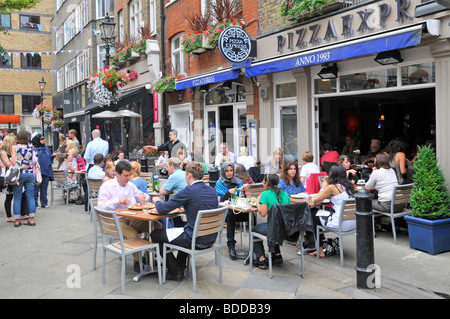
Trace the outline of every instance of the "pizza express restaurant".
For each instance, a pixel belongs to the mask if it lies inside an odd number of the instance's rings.
[[[379,1],[366,5],[349,8],[282,32],[257,38],[258,56],[246,70],[246,77],[255,77],[259,85],[260,95],[260,131],[270,131],[268,148],[281,147],[289,157],[301,160],[301,154],[308,150],[313,152],[315,163],[319,161],[321,143],[327,141],[332,143],[341,154],[347,134],[356,136],[360,142],[360,154],[367,154],[371,138],[377,138],[386,143],[396,137],[405,137],[412,148],[416,144],[433,143],[436,147],[439,162],[448,178],[450,173],[450,153],[447,149],[450,119],[449,104],[450,53],[449,30],[450,11],[443,6],[434,7],[435,1],[422,4],[417,0],[405,1]],[[270,154],[261,154],[262,160]]]

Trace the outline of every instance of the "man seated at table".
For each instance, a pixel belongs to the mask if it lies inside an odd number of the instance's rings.
[[[159,192],[160,196],[165,196],[168,201],[168,195],[172,193],[175,195],[187,186],[185,176],[185,172],[179,168],[181,163],[179,158],[175,157],[171,157],[166,161],[165,167],[169,175],[167,180],[162,187]],[[182,227],[184,224],[180,216],[169,220],[169,228],[171,228],[175,225],[177,227]],[[161,224],[165,225],[165,220],[161,220]]]
[[[95,179],[102,179],[105,177],[105,173],[103,169],[104,159],[104,158],[103,154],[99,153],[94,156],[94,166],[89,170],[88,174],[88,178]]]
[[[176,195],[176,194],[187,186],[185,175],[185,172],[180,169],[181,160],[176,157],[172,157],[167,160],[165,167],[168,173],[169,177],[160,190],[159,194],[163,196],[168,195],[172,192]]]
[[[153,198],[158,213],[162,214],[166,214],[177,208],[183,206],[187,221],[186,225],[182,228],[175,228],[154,230],[151,234],[152,242],[156,242],[160,243],[160,250],[162,253],[163,243],[170,243],[185,247],[191,247],[191,242],[195,223],[198,211],[218,208],[218,202],[216,193],[214,189],[203,182],[204,169],[200,163],[192,162],[187,164],[185,172],[185,178],[188,186],[181,190],[171,199],[163,204],[158,197]],[[167,254],[167,264],[168,270],[167,279],[179,281],[183,280],[183,273],[186,266],[186,253],[178,252],[177,258],[171,253]],[[213,234],[197,238],[197,244],[206,247],[211,245],[216,241],[217,234]]]
[[[98,197],[98,208],[105,210],[113,211],[126,208],[133,204],[135,204],[137,199],[141,204],[149,200],[149,195],[142,192],[132,183],[129,182],[132,169],[130,162],[120,161],[115,168],[115,178],[107,181],[100,187]],[[119,221],[123,236],[126,239],[133,239],[138,237],[139,233],[148,232],[149,228],[147,221],[123,217],[119,217]],[[133,254],[134,260],[134,270],[139,273],[139,264],[138,253]]]

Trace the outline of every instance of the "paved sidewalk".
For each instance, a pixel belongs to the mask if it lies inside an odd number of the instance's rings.
[[[344,237],[345,268],[340,268],[339,255],[321,259],[305,256],[305,273],[300,272],[300,259],[291,244],[283,244],[282,249],[284,264],[273,268],[273,279],[268,279],[268,271],[243,265],[242,260],[230,260],[226,247],[223,253],[223,284],[218,283],[218,268],[214,265],[214,254],[199,257],[197,264],[198,294],[193,294],[191,276],[180,282],[169,281],[159,286],[156,274],[147,276],[137,282],[133,282],[134,273],[131,259],[127,260],[128,270],[126,277],[126,295],[120,295],[120,261],[108,254],[106,272],[106,283],[102,285],[102,252],[99,245],[97,261],[97,269],[93,270],[93,227],[88,214],[82,205],[65,205],[57,194],[55,205],[47,209],[38,209],[35,228],[24,225],[16,229],[12,223],[6,223],[6,215],[1,208],[0,227],[0,299],[36,299],[41,298],[84,299],[139,298],[172,299],[176,298],[191,299],[307,299],[311,298],[344,299],[431,299],[450,298],[450,252],[434,256],[415,250],[410,250],[407,236],[399,234],[398,245],[393,245],[392,233],[378,233],[375,243],[375,263],[379,266],[381,277],[381,287],[374,289],[356,289],[355,252],[355,236]],[[243,246],[237,248],[244,251],[248,246],[248,236],[243,236]],[[4,202],[4,195],[0,195],[0,203]],[[79,272],[79,281],[73,279]],[[235,237],[240,244],[238,233]]]

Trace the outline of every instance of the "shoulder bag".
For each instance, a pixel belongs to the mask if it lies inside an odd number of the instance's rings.
[[[17,160],[15,164],[8,169],[5,174],[4,183],[7,184],[16,184],[19,182],[20,174],[20,168],[21,164],[20,161]]]
[[[33,166],[33,170],[35,177],[35,182],[38,186],[42,181],[42,176],[41,169],[39,163],[40,162],[36,162]]]

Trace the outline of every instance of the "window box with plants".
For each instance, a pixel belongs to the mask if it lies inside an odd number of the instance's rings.
[[[179,80],[184,78],[186,76],[182,75],[172,74],[174,75],[169,75],[158,80],[156,82],[154,86],[154,91],[160,94],[165,93],[170,93],[174,91],[175,91],[176,85],[176,80]]]
[[[411,215],[404,217],[408,225],[408,229],[410,244],[410,248],[421,250],[433,255],[446,251],[450,251],[450,204],[449,195],[444,175],[438,165],[434,149],[429,146],[423,146],[418,149],[417,159],[414,164],[414,173],[413,177],[414,185],[411,194],[410,204],[411,206]]]
[[[297,22],[306,20],[316,16],[335,11],[341,9],[341,3],[335,0],[286,0],[281,2],[280,11],[279,10],[280,15],[289,19],[290,20]]]
[[[199,31],[195,31],[193,34],[185,36],[183,43],[183,52],[187,54],[199,54],[205,51],[206,50],[202,47],[202,43],[203,39],[202,35]]]

